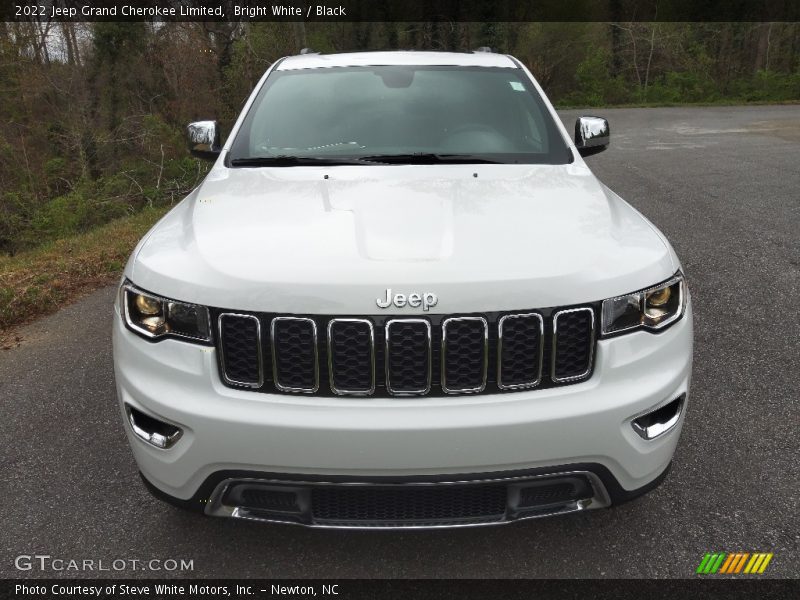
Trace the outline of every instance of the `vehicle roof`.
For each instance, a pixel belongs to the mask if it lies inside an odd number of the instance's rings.
[[[306,54],[287,57],[277,66],[275,70],[286,70],[309,69],[332,67],[400,65],[421,66],[450,66],[509,67],[514,68],[518,67],[509,56],[487,52],[466,53],[444,52],[397,51],[389,52],[363,52],[332,54]]]

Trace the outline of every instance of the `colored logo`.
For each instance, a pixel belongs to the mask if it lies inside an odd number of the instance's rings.
[[[773,557],[773,553],[734,553],[718,552],[716,553],[706,553],[696,570],[696,574],[760,574],[764,572]]]

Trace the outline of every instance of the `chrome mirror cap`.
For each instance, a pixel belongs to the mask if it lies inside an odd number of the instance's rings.
[[[191,123],[187,126],[188,146],[190,153],[194,156],[201,159],[215,161],[221,152],[220,133],[217,121],[208,121],[199,121]]]
[[[583,116],[576,119],[575,130],[575,145],[582,156],[587,156],[604,150],[608,147],[610,140],[610,128],[607,120],[601,117]]]

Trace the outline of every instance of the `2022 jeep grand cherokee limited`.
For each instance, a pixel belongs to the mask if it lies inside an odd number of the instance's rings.
[[[260,81],[222,147],[215,121],[196,122],[188,126],[192,153],[216,161],[204,181],[147,234],[128,261],[115,310],[113,338],[118,397],[130,443],[146,486],[164,500],[213,515],[327,527],[437,527],[488,524],[609,506],[650,490],[667,474],[687,406],[692,360],[692,322],[688,292],[675,251],[651,223],[596,179],[581,157],[605,148],[610,134],[605,119],[580,117],[573,142],[530,72],[515,58],[483,51],[472,53],[401,52],[295,56],[276,61]]]

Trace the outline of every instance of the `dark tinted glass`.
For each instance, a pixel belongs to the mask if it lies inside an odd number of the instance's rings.
[[[354,68],[325,68],[274,72],[269,77],[250,110],[233,146],[231,158],[287,156],[314,157],[355,157],[423,153],[470,155],[505,162],[564,164],[570,161],[570,153],[541,98],[522,70],[514,68],[381,66]]]

